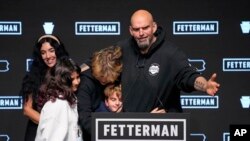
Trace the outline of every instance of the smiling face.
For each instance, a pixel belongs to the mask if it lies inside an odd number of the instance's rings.
[[[121,84],[117,85],[115,84],[111,84],[107,86],[106,87],[104,90],[105,100],[105,104],[108,109],[112,112],[120,112],[122,109],[122,95]]]
[[[122,104],[121,97],[120,98],[116,92],[114,92],[114,93],[110,95],[106,100],[105,98],[105,103],[107,107],[108,107],[111,112],[116,112],[120,109],[118,108],[121,108]]]
[[[74,92],[77,91],[78,87],[80,83],[80,79],[79,72],[78,74],[75,70],[71,75],[72,83],[72,89]]]
[[[54,66],[55,66],[57,59],[56,55],[55,50],[50,44],[51,43],[45,42],[44,42],[41,47],[40,52],[43,60],[46,65],[50,68]]]

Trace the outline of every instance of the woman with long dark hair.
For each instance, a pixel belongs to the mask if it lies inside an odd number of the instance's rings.
[[[24,104],[23,107],[23,114],[29,118],[28,123],[26,128],[25,137],[24,141],[34,141],[39,120],[40,115],[37,109],[37,102],[38,91],[42,82],[43,82],[46,72],[56,64],[57,60],[58,59],[64,57],[68,57],[69,55],[67,51],[65,49],[64,45],[61,40],[57,37],[53,35],[44,35],[40,37],[39,37],[35,44],[33,49],[33,53],[32,57],[33,61],[30,67],[30,71],[26,73],[25,77],[23,78],[22,87],[20,93],[23,97]]]

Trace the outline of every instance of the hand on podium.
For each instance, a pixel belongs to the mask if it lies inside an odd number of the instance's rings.
[[[158,107],[157,107],[150,112],[151,113],[165,113],[168,112],[164,109],[161,109]]]

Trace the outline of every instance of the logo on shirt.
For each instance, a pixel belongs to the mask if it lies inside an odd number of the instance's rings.
[[[155,63],[151,64],[151,66],[149,68],[149,74],[152,76],[154,76],[158,74],[160,70],[160,65],[156,63]]]

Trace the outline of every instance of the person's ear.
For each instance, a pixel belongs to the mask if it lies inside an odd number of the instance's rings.
[[[153,33],[155,33],[157,29],[157,23],[155,22],[153,22]]]

